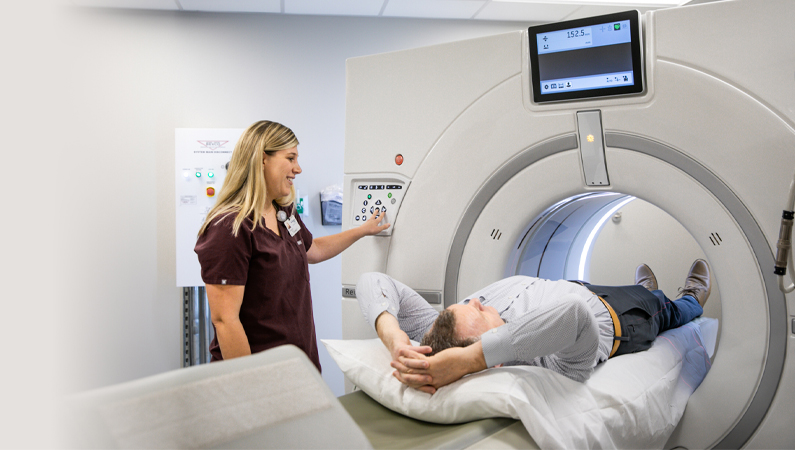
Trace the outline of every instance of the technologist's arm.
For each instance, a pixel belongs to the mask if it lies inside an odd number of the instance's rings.
[[[356,241],[365,236],[374,235],[390,227],[390,225],[386,220],[386,213],[374,213],[364,224],[333,235],[319,237],[314,239],[311,246],[307,251],[307,259],[310,264],[315,264],[327,260],[336,256],[349,247]]]
[[[215,327],[217,337],[222,355],[225,360],[251,354],[250,346],[239,316],[244,294],[245,286],[241,285],[217,285],[207,284],[206,289],[211,315],[211,320]]]

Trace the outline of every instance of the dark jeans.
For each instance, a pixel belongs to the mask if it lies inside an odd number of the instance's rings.
[[[619,318],[622,333],[621,342],[615,356],[646,350],[650,347],[658,335],[666,330],[676,328],[689,322],[703,313],[703,309],[693,296],[686,295],[674,301],[667,298],[661,290],[649,291],[641,286],[606,286],[586,285],[590,290],[604,299],[615,311]]]

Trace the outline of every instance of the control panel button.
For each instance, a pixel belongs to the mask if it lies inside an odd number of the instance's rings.
[[[209,197],[213,197],[215,194],[215,188],[213,187],[207,187],[206,190],[206,195]]]
[[[351,188],[356,189],[354,193],[353,200],[355,205],[349,217],[352,226],[359,226],[369,220],[371,215],[377,217],[387,212],[387,205],[392,205],[391,214],[396,214],[400,205],[403,200],[403,186],[402,182],[396,180],[382,181],[375,179],[368,180],[370,181],[360,180],[350,184]],[[204,178],[207,179],[207,172],[203,171]],[[194,169],[189,169],[193,174]],[[385,235],[391,233],[381,233]]]

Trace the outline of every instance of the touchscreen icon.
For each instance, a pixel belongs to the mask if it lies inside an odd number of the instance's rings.
[[[619,30],[621,29],[621,25],[620,23],[616,23],[615,25],[614,23],[614,30],[618,31]]]

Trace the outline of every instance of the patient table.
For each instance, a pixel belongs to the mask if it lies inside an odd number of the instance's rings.
[[[489,418],[462,424],[445,425],[417,420],[392,411],[384,407],[360,390],[338,398],[340,403],[357,424],[375,449],[448,449],[513,448],[538,448],[520,421],[508,418]]]
[[[682,417],[689,398],[709,371],[718,325],[717,319],[699,318],[688,324],[662,333],[649,350],[617,357],[597,366],[587,382],[579,383],[547,369],[523,365],[488,369],[465,377],[440,389],[432,395],[412,389],[400,383],[391,376],[390,355],[379,339],[359,340],[322,340],[326,348],[349,380],[361,390],[339,398],[340,403],[375,448],[663,448]]]

